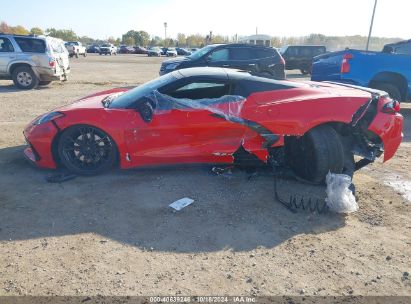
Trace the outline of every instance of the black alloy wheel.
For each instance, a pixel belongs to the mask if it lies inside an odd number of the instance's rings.
[[[62,164],[71,172],[81,175],[91,175],[98,174],[105,171],[110,168],[116,163],[118,155],[116,146],[112,138],[107,134],[101,130],[95,127],[87,125],[76,125],[65,130],[62,134],[58,143],[58,154]]]

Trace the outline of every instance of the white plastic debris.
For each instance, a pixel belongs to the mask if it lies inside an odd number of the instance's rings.
[[[176,201],[175,201],[169,205],[172,208],[178,211],[179,211],[189,205],[193,203],[194,201],[193,199],[185,197],[185,198],[180,199]]]
[[[354,212],[358,210],[358,205],[354,196],[352,192],[349,188],[352,181],[350,176],[343,174],[336,174],[329,172],[326,177],[327,191],[326,189],[327,197],[325,200],[327,205],[332,212],[339,213],[350,213]]]

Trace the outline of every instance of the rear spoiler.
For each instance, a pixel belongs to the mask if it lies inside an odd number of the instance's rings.
[[[359,86],[350,84],[336,82],[328,81],[324,81],[324,83],[327,83],[340,86],[347,87],[364,91],[372,94],[373,99],[377,97],[389,97],[388,93],[384,91],[379,90],[366,87]]]

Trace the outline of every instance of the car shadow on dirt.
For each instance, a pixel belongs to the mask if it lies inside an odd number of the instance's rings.
[[[0,93],[9,93],[20,92],[24,92],[25,90],[20,89],[15,86],[12,84],[8,85],[0,85]],[[34,90],[44,90],[49,88],[49,86],[39,86]]]
[[[276,246],[299,234],[317,234],[339,229],[345,225],[345,217],[331,214],[317,215],[305,212],[292,213],[274,199],[273,184],[273,177],[268,174],[260,174],[250,179],[247,174],[239,172],[224,176],[216,176],[210,172],[210,166],[191,166],[141,169],[137,170],[114,170],[106,174],[92,177],[81,177],[59,184],[46,183],[45,177],[53,172],[32,167],[22,157],[23,146],[0,149],[0,211],[0,241],[21,240],[91,233],[97,234],[96,243],[106,238],[128,245],[159,251],[172,252],[209,252],[227,249],[235,251],[248,251],[261,246],[271,248]],[[193,204],[176,213],[168,205],[172,202],[183,197],[189,197],[195,200]],[[298,193],[299,189],[293,187],[282,192]]]

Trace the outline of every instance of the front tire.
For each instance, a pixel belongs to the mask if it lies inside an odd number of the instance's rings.
[[[29,90],[33,89],[37,87],[39,83],[39,79],[31,68],[27,66],[20,66],[15,69],[12,74],[12,78],[15,85],[16,86],[20,89]]]
[[[63,166],[67,168],[71,172],[80,175],[93,175],[101,173],[113,167],[118,158],[117,148],[113,139],[105,132],[95,127],[88,125],[75,125],[64,131],[59,139],[57,149],[59,158]]]
[[[308,132],[303,136],[298,138],[287,138],[286,145],[286,154],[287,162],[296,174],[300,177],[311,182],[318,184],[324,182],[326,176],[328,172],[337,173],[339,174],[343,172],[345,162],[344,155],[344,149],[339,134],[331,126],[325,125],[316,127]]]

